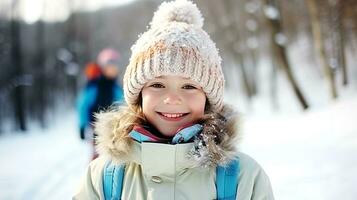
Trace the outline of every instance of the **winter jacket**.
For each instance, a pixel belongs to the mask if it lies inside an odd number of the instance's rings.
[[[104,109],[108,108],[112,103],[119,102],[119,103],[123,101],[123,91],[121,87],[117,84],[115,80],[111,80],[106,78],[103,76],[98,79],[93,80],[88,82],[85,87],[81,92],[77,100],[77,108],[79,116],[79,123],[80,129],[84,129],[87,126],[94,121],[94,113]]]
[[[102,175],[105,164],[110,160],[114,162],[126,164],[122,193],[122,200],[132,199],[139,200],[168,200],[172,199],[179,200],[216,199],[216,190],[215,183],[216,173],[215,169],[217,165],[224,165],[234,158],[238,157],[240,165],[239,183],[237,193],[237,200],[272,200],[274,199],[269,179],[257,162],[247,155],[236,150],[238,133],[235,130],[232,113],[226,108],[222,115],[216,114],[207,117],[203,124],[203,130],[197,138],[192,142],[177,145],[148,142],[144,142],[140,143],[129,137],[114,137],[115,113],[106,113],[99,115],[99,120],[96,128],[99,139],[98,149],[100,153],[100,157],[92,162],[88,168],[80,186],[72,199],[78,200],[91,199],[104,199]]]

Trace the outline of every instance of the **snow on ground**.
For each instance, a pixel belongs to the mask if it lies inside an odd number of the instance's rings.
[[[336,102],[328,107],[313,109],[305,113],[297,112],[286,114],[252,114],[243,116],[242,128],[243,136],[240,149],[254,158],[261,164],[270,177],[275,195],[277,200],[331,200],[335,199],[352,200],[357,199],[357,192],[354,188],[357,181],[357,173],[355,169],[357,165],[357,96]],[[90,145],[79,140],[76,124],[75,114],[71,113],[63,119],[65,120],[55,124],[47,131],[32,131],[28,133],[7,134],[0,137],[0,199],[13,200],[23,199],[50,200],[70,199],[73,192],[80,179],[89,160],[90,152]]]
[[[290,114],[274,115],[270,118],[253,116],[246,116],[243,120],[243,137],[240,149],[255,158],[263,167],[270,177],[274,191],[277,200],[332,200],[336,199],[353,200],[357,199],[357,193],[355,185],[357,181],[357,96],[335,103],[327,109],[312,110],[302,114]]]
[[[61,123],[55,124],[48,130],[35,130],[25,133],[18,133],[8,134],[0,137],[0,155],[1,159],[0,170],[0,200],[50,200],[58,200],[71,199],[73,193],[89,161],[91,149],[89,143],[80,141],[76,126],[75,114],[69,114]]]

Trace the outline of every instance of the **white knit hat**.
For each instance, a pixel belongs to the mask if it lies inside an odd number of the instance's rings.
[[[139,95],[145,83],[154,78],[159,76],[170,75],[176,75],[188,78],[200,84],[207,97],[209,104],[213,110],[218,112],[222,111],[223,101],[224,78],[221,66],[221,58],[215,45],[206,32],[202,29],[203,23],[203,19],[201,14],[196,5],[189,1],[185,0],[178,0],[170,2],[163,2],[155,13],[149,28],[145,33],[141,35],[137,41],[132,47],[132,55],[128,66],[125,73],[123,83],[125,99],[129,106],[137,103]]]

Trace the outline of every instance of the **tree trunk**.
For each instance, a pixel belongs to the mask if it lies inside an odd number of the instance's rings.
[[[314,45],[316,54],[318,56],[319,62],[323,69],[326,77],[329,84],[330,92],[331,96],[333,99],[337,98],[337,91],[335,83],[335,78],[334,73],[331,67],[328,65],[327,60],[327,55],[325,47],[321,30],[321,26],[318,14],[318,9],[317,5],[316,0],[306,0],[311,19],[311,24],[314,41]]]
[[[37,49],[36,62],[37,66],[40,70],[37,71],[36,77],[37,81],[35,81],[35,85],[34,83],[36,94],[36,98],[37,110],[36,108],[37,117],[40,123],[42,128],[46,128],[45,124],[46,124],[45,120],[46,106],[47,108],[46,101],[46,80],[47,72],[45,64],[46,55],[45,50],[45,40],[44,36],[45,36],[44,32],[45,30],[43,21],[39,21],[38,23],[37,32],[37,38],[38,44]]]
[[[229,37],[222,38],[222,40],[221,44],[224,44],[225,48],[226,48],[228,53],[235,63],[237,63],[240,71],[241,71],[241,75],[242,79],[238,81],[242,81],[244,87],[244,91],[249,100],[250,100],[252,96],[252,92],[247,73],[244,63],[243,53],[237,51],[234,47],[235,42],[240,40],[241,39],[239,34],[237,30],[236,24],[231,24],[227,27],[218,27],[220,23],[218,20],[224,17],[228,19],[233,19],[234,15],[233,17],[231,10],[227,8],[232,8],[229,3],[231,2],[224,1],[218,6],[223,6],[224,13],[219,13],[216,16],[215,13],[217,13],[212,10],[212,6],[209,6],[209,9],[211,9],[212,19],[215,20],[214,23],[217,26],[216,29],[217,30],[216,34],[228,35],[230,34],[234,36],[234,38],[233,43],[229,38]],[[227,16],[222,16],[219,14],[225,15]]]
[[[337,27],[336,26],[337,40],[338,46],[337,44],[338,50],[337,55],[338,63],[341,68],[342,72],[342,81],[343,85],[347,85],[348,83],[348,78],[346,62],[345,51],[345,31],[344,31],[342,14],[344,10],[344,5],[342,1],[343,0],[338,0],[336,4],[337,9],[334,9],[336,14],[335,22]]]
[[[13,65],[14,73],[14,78],[19,77],[23,74],[22,67],[22,63],[21,46],[20,27],[20,23],[16,17],[18,10],[19,1],[14,1],[12,4],[12,9],[11,34],[11,41],[12,45],[11,52],[11,60]],[[15,113],[14,114],[16,126],[16,129],[23,131],[26,131],[27,127],[26,124],[25,113],[24,96],[23,85],[22,87],[21,85],[14,88],[13,99],[14,104],[14,109]]]
[[[272,68],[270,76],[270,92],[271,102],[274,109],[279,109],[278,97],[277,92],[277,84],[278,66],[279,64],[275,61],[277,60],[272,57],[274,57],[272,53],[271,57],[272,61]]]
[[[253,97],[253,91],[250,78],[245,61],[244,55],[242,51],[237,50],[234,46],[237,42],[242,43],[246,41],[246,39],[242,33],[240,31],[240,20],[235,14],[234,16],[234,12],[238,12],[235,10],[235,1],[232,2],[231,0],[227,0],[222,3],[224,7],[224,9],[228,19],[233,19],[233,21],[231,25],[224,31],[230,32],[233,36],[234,34],[235,38],[234,42],[228,42],[227,46],[232,56],[236,63],[238,63],[240,68],[244,90],[249,100]]]
[[[247,47],[246,56],[250,62],[249,65],[249,83],[251,92],[253,96],[257,94],[258,93],[257,82],[257,75],[258,61],[257,63],[258,55],[258,45],[253,47],[251,41],[254,37],[255,38],[257,43],[258,41],[258,35],[259,31],[258,20],[256,14],[258,10],[258,9],[254,12],[248,12],[246,8],[245,10],[244,7],[252,0],[246,0],[244,1],[243,2],[243,6],[238,6],[239,8],[238,13],[240,13],[241,19],[241,20],[237,19],[237,26],[236,24],[237,31],[241,31]],[[255,28],[248,27],[247,24],[249,20],[256,22],[257,24]],[[244,23],[246,27],[244,29],[240,28]],[[247,42],[250,40],[250,43]]]
[[[308,109],[308,104],[303,95],[294,77],[286,54],[286,50],[285,47],[278,45],[276,43],[273,45],[274,51],[280,64],[279,66],[281,66],[286,74],[288,79],[291,84],[293,88],[293,90],[299,101],[304,110],[305,109]]]
[[[307,109],[309,107],[307,102],[302,93],[293,75],[287,56],[285,47],[282,45],[277,44],[276,39],[277,34],[281,33],[283,32],[279,18],[274,18],[266,17],[267,24],[271,31],[271,37],[270,39],[271,43],[271,47],[276,59],[278,64],[282,68],[286,75],[289,81],[292,86],[294,94],[295,94],[299,101],[303,109]],[[268,6],[272,6],[268,0],[265,1],[267,7]],[[277,6],[275,8],[278,10]]]

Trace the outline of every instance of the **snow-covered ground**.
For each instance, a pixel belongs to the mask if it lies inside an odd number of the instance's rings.
[[[350,200],[357,200],[357,192],[354,187],[357,182],[357,95],[347,99],[338,101],[330,106],[309,111],[304,113],[268,115],[247,115],[243,117],[242,124],[243,137],[240,149],[254,158],[261,164],[270,177],[277,200],[333,200],[337,199]],[[90,153],[90,145],[79,140],[74,113],[71,113],[46,131],[33,131],[22,134],[7,134],[0,137],[0,200],[25,199],[47,200],[52,199],[70,199],[73,192],[89,161]]]
[[[7,134],[0,137],[0,200],[58,200],[71,199],[73,193],[82,175],[85,168],[89,161],[91,149],[89,143],[80,141],[77,131],[75,115],[72,113],[63,118],[55,124],[48,130],[32,130],[32,132]]]
[[[333,200],[338,199],[349,200],[353,200],[357,199],[357,192],[356,188],[357,176],[357,96],[337,102],[325,109],[313,110],[302,114],[276,115],[269,118],[265,117],[247,116],[243,121],[243,138],[241,146],[241,150],[247,153],[256,159],[264,168],[270,177],[274,191],[277,200]]]

